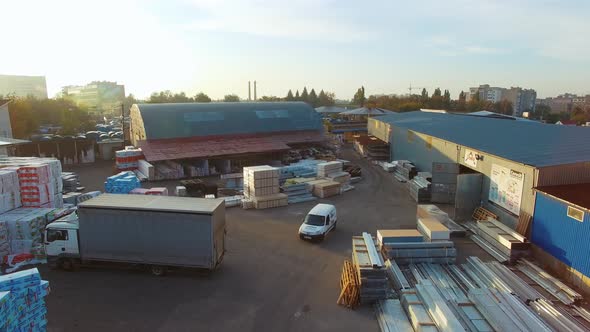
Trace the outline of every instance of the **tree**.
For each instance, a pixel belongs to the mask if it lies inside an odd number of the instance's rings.
[[[461,91],[456,105],[458,106],[456,108],[458,112],[465,112],[466,108],[466,95],[464,91]]]
[[[295,101],[295,96],[294,98],[293,94],[291,90],[289,90],[285,99],[287,101]]]
[[[443,101],[442,99],[443,104],[443,108],[448,110],[449,109],[450,109],[451,102],[451,98],[450,93],[447,89],[444,90]]]
[[[327,92],[327,93],[322,90],[321,90],[318,96],[318,106],[333,106],[335,102],[334,97],[334,93]]]
[[[365,89],[363,85],[361,88],[359,88],[353,97],[352,102],[352,104],[361,105],[359,106],[363,107],[366,100],[365,93]]]
[[[424,88],[423,87],[421,94],[421,96],[423,100],[427,100],[429,96],[428,97],[428,93],[426,89]]]
[[[239,102],[240,100],[240,98],[236,95],[234,94],[224,95],[224,102]]]
[[[301,99],[301,101],[308,102],[309,102],[309,95],[306,87],[305,86],[302,92],[300,97]]]
[[[209,96],[202,92],[200,92],[195,95],[194,100],[196,102],[206,103],[211,102],[211,98]]]
[[[441,89],[437,87],[434,91],[433,95],[432,95],[428,104],[429,107],[435,109],[440,109],[444,108],[443,98],[442,96]]]
[[[295,98],[293,98],[297,101],[300,101],[301,99],[298,89],[296,92]]]
[[[263,96],[257,100],[264,102],[273,102],[282,101],[283,99],[279,97],[275,96]]]
[[[502,99],[502,100],[493,104],[493,111],[497,113],[508,115],[512,115],[513,113],[513,106],[512,102],[511,102],[506,99]]]
[[[542,120],[547,120],[548,118],[551,113],[551,107],[547,105],[542,104],[536,106],[535,111],[532,115],[531,118]]]
[[[312,88],[309,94],[308,99],[309,105],[310,103],[313,107],[317,107],[318,105],[318,97],[314,89]]]
[[[576,106],[573,110],[571,116],[571,120],[575,121],[578,125],[580,124],[584,124],[590,120],[588,120],[589,118],[587,112],[584,111],[580,106]]]

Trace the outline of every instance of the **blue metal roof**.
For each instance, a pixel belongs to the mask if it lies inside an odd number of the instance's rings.
[[[520,121],[454,114],[428,113],[419,111],[386,115],[374,119],[394,126],[411,130],[475,149],[517,162],[538,167],[567,164],[590,161],[590,128],[582,127],[560,126],[529,121]]]
[[[323,126],[321,116],[310,106],[303,102],[260,102],[256,103],[238,102],[233,103],[222,102],[218,103],[186,103],[164,104],[136,104],[141,114],[146,132],[146,139],[159,139],[221,135],[244,134],[254,134],[278,132],[310,130],[322,130]]]

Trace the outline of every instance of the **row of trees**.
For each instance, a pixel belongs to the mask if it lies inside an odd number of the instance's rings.
[[[50,99],[39,99],[32,97],[19,97],[9,96],[5,98],[11,100],[8,106],[13,135],[16,138],[27,139],[38,130],[39,125],[46,124],[61,126],[60,134],[65,135],[73,135],[93,129],[96,122],[89,114],[86,108],[78,106],[72,101],[64,98]],[[3,99],[1,95],[0,99]]]
[[[326,92],[322,89],[318,95],[313,87],[309,93],[305,86],[300,94],[298,89],[294,96],[292,90],[289,90],[286,97],[281,100],[288,101],[301,101],[306,102],[314,107],[327,106],[333,106],[335,103],[335,94],[331,92]]]

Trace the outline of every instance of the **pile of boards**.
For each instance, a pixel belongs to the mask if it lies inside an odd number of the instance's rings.
[[[40,275],[36,267],[31,269],[0,276],[0,331],[45,331],[47,323],[46,316],[47,312],[44,299],[49,293],[49,282],[41,279]]]
[[[398,181],[402,182],[406,182],[412,179],[417,173],[417,169],[415,165],[411,162],[407,160],[397,160],[392,162],[395,166],[394,176]]]
[[[309,184],[304,182],[300,183],[295,183],[287,180],[283,186],[281,187],[281,191],[288,196],[288,204],[298,203],[310,201],[317,199],[311,194],[311,187]]]
[[[115,162],[117,170],[122,171],[132,171],[138,169],[138,161],[144,159],[143,151],[141,149],[131,146],[127,146],[124,150],[120,150],[115,152]]]
[[[475,232],[471,237],[474,241],[498,260],[502,262],[510,261],[514,262],[520,258],[529,256],[530,252],[530,242],[523,236],[492,217],[488,217],[487,220],[479,220],[474,223],[470,223],[472,232]]]
[[[387,277],[387,269],[373,237],[366,232],[361,236],[352,236],[352,261],[353,265],[356,270],[359,282],[360,292],[360,303],[370,303],[387,298],[388,294],[389,285]]]
[[[432,175],[427,172],[418,172],[416,176],[411,180],[407,182],[407,186],[410,196],[418,203],[423,203],[430,202],[431,198],[431,181]]]
[[[262,166],[243,167],[244,191],[244,196],[243,207],[246,208],[252,207],[259,209],[273,208],[288,205],[288,197],[286,194],[280,193],[279,180],[279,168],[264,165]]]
[[[128,194],[132,190],[141,187],[140,181],[134,173],[130,171],[124,171],[112,176],[108,177],[105,183],[105,192],[109,193],[124,194]]]

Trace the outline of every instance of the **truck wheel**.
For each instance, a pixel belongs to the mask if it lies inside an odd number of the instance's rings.
[[[74,263],[72,259],[66,258],[64,258],[60,260],[60,266],[63,270],[68,271],[72,271],[74,268]]]
[[[151,265],[150,267],[150,271],[152,275],[157,276],[162,276],[166,274],[166,268],[163,266],[155,265]]]

